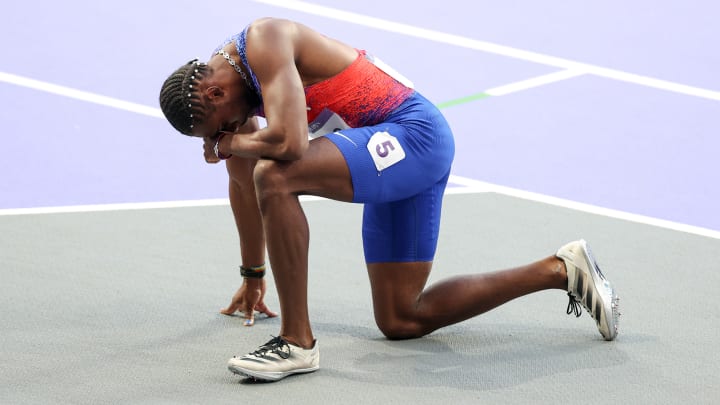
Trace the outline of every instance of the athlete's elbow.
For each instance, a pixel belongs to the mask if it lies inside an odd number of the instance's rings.
[[[303,157],[309,146],[309,142],[307,140],[301,141],[288,143],[284,146],[281,152],[281,159],[290,161],[299,160]]]
[[[300,160],[309,146],[307,129],[289,129],[285,128],[272,130],[268,127],[266,134],[265,140],[268,148],[263,156],[271,159],[287,161]]]
[[[301,159],[309,147],[309,142],[307,132],[299,131],[299,134],[292,136],[288,136],[281,146],[279,159],[291,161]]]

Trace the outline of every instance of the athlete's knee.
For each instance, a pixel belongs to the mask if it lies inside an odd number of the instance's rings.
[[[424,327],[422,323],[415,319],[408,317],[402,317],[395,315],[383,314],[379,314],[375,314],[376,323],[381,332],[389,339],[396,340],[418,338],[427,334],[428,332]]]
[[[288,192],[286,172],[284,169],[285,164],[274,160],[262,159],[257,162],[253,174],[253,178],[256,191],[258,198],[261,202],[277,195],[290,193]]]

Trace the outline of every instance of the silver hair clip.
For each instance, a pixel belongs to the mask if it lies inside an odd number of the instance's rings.
[[[190,77],[190,83],[188,83],[188,88],[186,93],[187,97],[188,104],[187,105],[190,110],[189,116],[190,122],[189,128],[192,129],[194,128],[194,120],[192,110],[193,106],[192,101],[192,92],[193,86],[192,82],[196,80],[195,74],[199,73],[199,67],[206,65],[197,59],[197,58],[189,62],[189,64],[192,63],[195,67]]]
[[[189,127],[190,129],[194,128],[194,122],[192,110],[193,106],[192,101],[192,96],[193,82],[197,79],[195,74],[200,73],[200,68],[206,66],[206,63],[200,62],[197,58],[187,63],[189,64],[193,64],[195,67],[190,77],[190,83],[188,83],[188,88],[186,93],[187,95],[188,107],[190,110],[189,116],[190,120],[190,124]]]

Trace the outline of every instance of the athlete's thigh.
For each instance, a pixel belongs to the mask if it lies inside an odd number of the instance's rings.
[[[291,193],[314,195],[341,201],[352,201],[353,191],[349,169],[342,154],[334,144],[323,136],[310,141],[308,149],[300,160],[286,162],[280,161],[261,160],[258,164],[258,170],[263,171],[271,167],[273,171],[283,177],[283,182]]]
[[[326,135],[342,153],[349,168],[354,192],[353,201],[360,203],[377,203],[401,200],[411,197],[429,188],[443,176],[450,166],[452,152],[447,149],[425,147],[425,135],[413,130],[412,125],[407,123],[388,123],[373,126],[347,129]]]
[[[438,241],[444,192],[449,176],[449,172],[430,187],[415,195],[402,200],[379,203],[369,203],[364,205],[362,235],[365,259],[367,263],[400,262],[431,262],[434,258]]]

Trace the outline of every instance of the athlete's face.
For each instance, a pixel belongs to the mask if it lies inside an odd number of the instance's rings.
[[[202,122],[195,123],[192,134],[194,136],[206,138],[213,138],[217,136],[222,132],[236,132],[238,128],[245,124],[251,114],[250,107],[245,99],[231,87],[229,91],[224,89],[212,88],[205,90],[205,116]]]
[[[245,124],[249,116],[246,109],[235,107],[229,104],[225,104],[216,108],[208,109],[208,113],[203,121],[194,125],[192,136],[207,138],[213,138],[224,132],[236,132],[241,126]]]

